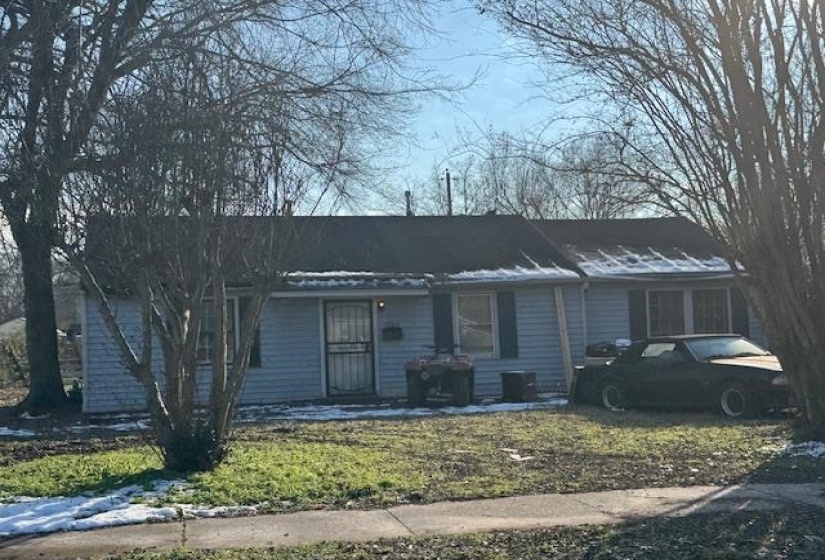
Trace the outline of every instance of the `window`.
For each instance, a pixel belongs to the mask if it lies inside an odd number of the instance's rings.
[[[461,352],[473,356],[494,355],[495,351],[494,305],[492,294],[474,294],[472,295],[457,295],[455,300],[456,304],[457,332],[457,342]]]
[[[693,310],[694,332],[699,334],[716,333],[726,333],[730,331],[728,289],[704,289],[693,291]]]
[[[205,308],[198,340],[197,355],[198,362],[204,364],[211,363],[215,341],[215,326],[216,321],[215,312],[212,302],[206,302],[209,304]],[[235,299],[227,298],[227,363],[232,363],[234,360],[235,349],[237,344],[235,335],[236,315]]]
[[[661,364],[674,363],[684,361],[684,357],[674,342],[663,342],[661,343],[652,343],[646,346],[642,354],[641,363],[652,363]]]
[[[682,291],[648,291],[649,328],[650,336],[661,336],[685,334],[684,296]]]

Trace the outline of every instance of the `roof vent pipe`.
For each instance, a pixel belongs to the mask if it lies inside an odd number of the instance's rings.
[[[406,204],[406,215],[407,217],[411,217],[415,214],[413,214],[411,197],[411,191],[407,190],[404,192]]]

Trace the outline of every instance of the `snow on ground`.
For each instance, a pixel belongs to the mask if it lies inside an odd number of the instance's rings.
[[[556,408],[567,405],[567,399],[543,395],[541,401],[526,403],[509,403],[489,402],[463,407],[406,408],[397,404],[362,405],[263,405],[242,407],[237,411],[236,418],[237,423],[258,423],[284,421],[323,421],[433,416],[444,415],[478,414]],[[96,430],[106,430],[116,432],[131,432],[144,431],[151,428],[151,422],[146,414],[118,414],[114,415],[97,416],[92,423],[80,423],[64,428],[57,428],[76,434]],[[0,427],[0,437],[37,437],[37,433],[30,430],[16,430]]]
[[[299,406],[277,405],[248,406],[240,408],[235,419],[240,423],[275,421],[320,421],[366,419],[401,417],[418,417],[440,415],[475,414],[553,408],[566,405],[566,399],[551,399],[530,403],[495,403],[472,405],[464,407],[414,408],[401,408],[396,405],[315,405]]]
[[[29,430],[17,430],[6,427],[0,427],[0,437],[10,437],[25,438],[34,437],[37,435],[35,433]]]
[[[186,483],[179,480],[168,481],[158,481],[148,490],[138,486],[125,487],[100,496],[50,497],[46,498],[14,497],[7,503],[0,503],[0,537],[10,537],[28,534],[87,530],[104,527],[192,517],[212,517],[230,515],[255,514],[255,506],[209,508],[187,504],[177,504],[161,506],[152,505],[153,500],[173,492],[180,496],[186,496]],[[463,407],[415,408],[402,408],[388,404],[380,405],[314,405],[298,406],[280,405],[243,407],[238,411],[237,420],[242,423],[273,421],[319,421],[491,413],[553,408],[567,405],[566,399],[542,395],[543,400],[530,403],[485,403]],[[67,428],[72,432],[94,429],[106,429],[118,431],[146,429],[151,425],[145,415],[119,415],[97,417],[96,423],[75,425]],[[36,433],[26,430],[12,430],[0,427],[0,435],[14,435],[18,437],[34,437]],[[106,425],[107,420],[115,422]]]
[[[257,510],[251,506],[209,508],[180,504],[161,506],[151,505],[151,499],[167,495],[171,490],[185,490],[186,484],[179,480],[167,481],[156,481],[150,490],[137,486],[131,486],[116,490],[102,496],[54,497],[42,498],[15,497],[8,503],[0,505],[0,537],[20,536],[25,534],[88,530],[105,527],[175,519],[182,517],[210,517],[253,513]]]
[[[789,444],[781,450],[780,454],[788,456],[800,456],[807,455],[816,458],[825,458],[825,442],[813,441],[809,441],[797,444]]]
[[[12,537],[28,534],[87,530],[104,527],[192,517],[208,517],[255,514],[257,510],[254,506],[222,507],[212,508],[188,504],[152,505],[153,500],[167,496],[172,492],[182,497],[186,495],[187,485],[182,480],[156,481],[149,490],[136,486],[125,487],[101,496],[50,497],[46,498],[14,497],[7,503],[0,503],[0,537]],[[301,421],[348,420],[363,418],[409,417],[506,412],[552,408],[567,405],[566,399],[543,395],[541,401],[529,403],[486,403],[464,407],[418,408],[395,408],[388,404],[375,406],[362,405],[248,406],[239,410],[237,420],[242,423],[285,420]],[[133,415],[118,414],[99,418],[100,423],[86,426],[73,426],[71,430],[98,428],[106,428],[115,430],[144,429],[150,425],[147,419]],[[807,455],[817,458],[825,458],[825,442],[811,442],[787,445],[778,452],[782,455],[796,456]],[[17,437],[32,437],[37,435],[29,431],[0,428],[0,436],[13,431]],[[503,449],[514,461],[527,461],[533,457],[521,457],[516,450]],[[119,422],[107,425],[103,421],[108,419]]]

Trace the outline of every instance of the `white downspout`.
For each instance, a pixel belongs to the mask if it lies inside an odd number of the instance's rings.
[[[566,314],[563,290],[562,286],[554,286],[554,296],[557,314],[564,372],[567,389],[569,391],[572,385],[573,371],[572,357],[570,345]]]
[[[580,287],[580,311],[582,327],[582,334],[583,338],[581,352],[581,356],[586,356],[586,348],[589,341],[588,328],[587,313],[586,309],[587,301],[587,293],[589,289],[589,285],[588,282],[583,282]]]

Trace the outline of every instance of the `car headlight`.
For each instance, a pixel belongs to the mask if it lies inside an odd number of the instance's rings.
[[[425,381],[429,379],[430,377],[429,371],[423,370],[420,375],[421,379]]]
[[[788,383],[788,379],[786,375],[782,374],[773,378],[771,381],[771,385],[778,386],[787,386],[789,382]]]

